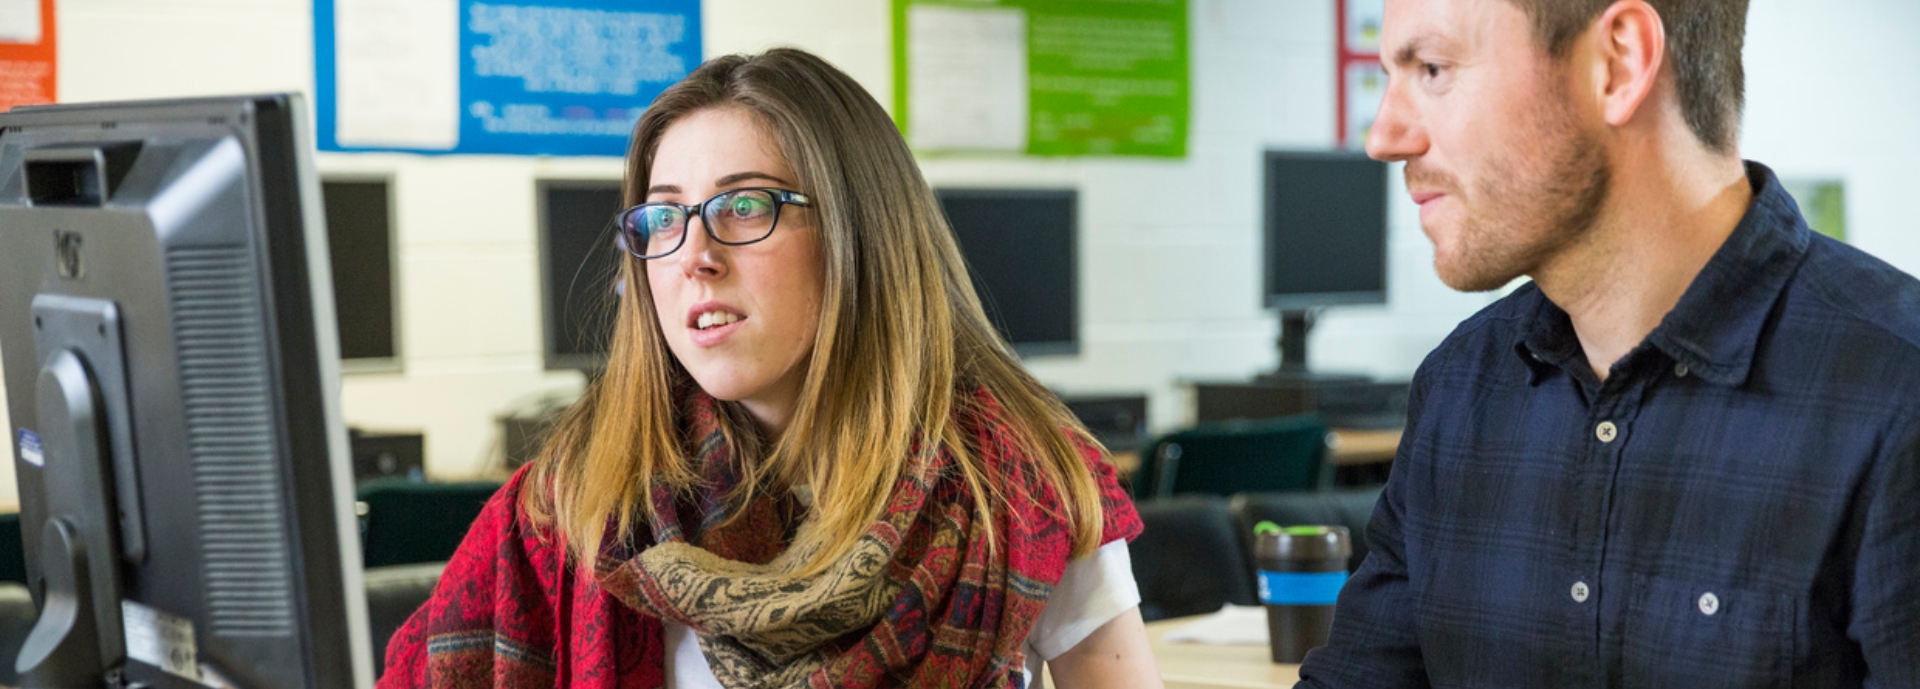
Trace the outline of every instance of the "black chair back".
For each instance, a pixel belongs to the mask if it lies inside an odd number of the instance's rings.
[[[1159,438],[1148,446],[1132,482],[1135,498],[1162,497],[1192,493],[1226,496],[1245,491],[1312,490],[1329,484],[1331,475],[1325,466],[1327,426],[1313,414],[1250,421],[1239,420],[1206,424]]]
[[[1225,604],[1255,605],[1252,570],[1224,500],[1213,496],[1183,496],[1175,498],[1143,501],[1136,506],[1146,529],[1129,547],[1134,575],[1142,596],[1141,613],[1147,621],[1215,612]]]
[[[20,515],[16,512],[0,513],[0,582],[28,583],[24,558],[23,538]]]
[[[369,616],[369,628],[374,654],[374,664],[376,677],[383,673],[386,648],[391,638],[415,611],[429,599],[445,566],[444,562],[372,568],[364,573]]]
[[[368,568],[445,561],[450,558],[488,501],[503,484],[490,481],[435,483],[410,482],[403,479],[382,479],[362,484],[358,492],[359,499],[365,506],[362,540],[364,566]]]

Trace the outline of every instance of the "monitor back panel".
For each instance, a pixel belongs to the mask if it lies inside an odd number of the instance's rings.
[[[305,232],[316,196],[295,159],[297,101],[261,97],[17,111],[0,119],[0,250],[0,348],[14,436],[39,424],[35,373],[47,356],[34,336],[34,300],[54,297],[112,304],[117,312],[129,413],[118,424],[128,435],[117,489],[137,494],[141,514],[119,516],[144,536],[145,549],[122,558],[125,603],[190,624],[195,664],[247,687],[357,686],[369,677],[357,544],[339,538],[351,515],[340,494],[347,480],[342,430],[337,425],[337,355],[331,341],[331,302],[313,294],[312,273],[326,267],[321,236]],[[98,198],[57,198],[66,192],[28,183],[31,153],[64,147],[114,151],[95,183]],[[19,458],[17,467],[29,571],[37,571],[39,529],[48,517],[43,467]],[[162,688],[182,681],[184,670],[135,661],[127,676]],[[129,656],[141,662],[143,650],[129,643]]]

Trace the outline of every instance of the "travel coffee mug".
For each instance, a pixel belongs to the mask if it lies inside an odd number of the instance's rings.
[[[1255,529],[1255,557],[1258,570],[1258,594],[1267,611],[1272,662],[1300,664],[1308,650],[1327,644],[1337,597],[1348,577],[1347,565],[1351,550],[1349,530],[1341,526],[1299,526],[1281,527],[1269,522],[1261,522]]]

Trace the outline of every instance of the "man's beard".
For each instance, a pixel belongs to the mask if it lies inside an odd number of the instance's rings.
[[[1558,112],[1544,114],[1535,126],[1510,140],[1555,142],[1539,162],[1520,159],[1525,155],[1510,148],[1482,171],[1488,173],[1474,186],[1472,200],[1456,231],[1458,235],[1453,260],[1436,255],[1435,268],[1445,285],[1465,293],[1495,290],[1521,276],[1534,273],[1546,260],[1582,239],[1591,230],[1609,194],[1612,172],[1596,132],[1582,130],[1564,108]],[[1454,177],[1422,168],[1417,160],[1408,163],[1405,173],[1409,187],[1461,191]],[[1565,104],[1560,93],[1548,97]]]

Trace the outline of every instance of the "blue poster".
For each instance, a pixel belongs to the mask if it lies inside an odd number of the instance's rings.
[[[702,59],[698,0],[315,0],[316,92],[316,137],[320,150],[584,156],[623,156],[634,121],[663,89],[685,77]]]

